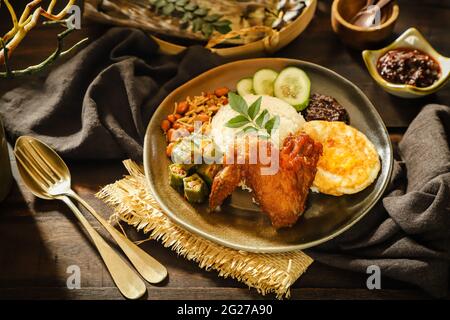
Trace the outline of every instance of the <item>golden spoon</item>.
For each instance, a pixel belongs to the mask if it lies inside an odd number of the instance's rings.
[[[31,137],[23,136],[17,140],[14,152],[16,156],[19,171],[25,183],[36,196],[45,199],[56,199],[64,201],[72,210],[83,225],[87,230],[97,247],[117,286],[126,297],[132,299],[138,298],[144,294],[146,289],[145,285],[135,272],[109,246],[92,227],[73,203],[69,197],[73,197],[82,203],[107,230],[122,249],[139,272],[150,282],[160,282],[166,277],[167,271],[162,265],[125,237],[101,217],[82,199],[71,189],[70,184],[71,179],[69,170],[61,158],[49,147],[43,143]]]

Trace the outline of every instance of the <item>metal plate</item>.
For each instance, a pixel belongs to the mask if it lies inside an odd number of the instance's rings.
[[[381,118],[372,104],[360,89],[349,81],[329,69],[311,63],[290,59],[264,58],[237,61],[220,66],[202,74],[173,91],[161,104],[153,116],[148,126],[144,146],[144,167],[150,190],[165,212],[175,223],[192,232],[222,245],[236,249],[255,252],[284,252],[312,247],[331,239],[349,228],[366,214],[381,197],[389,181],[393,163],[393,154],[388,132]],[[182,196],[169,186],[167,168],[170,162],[165,154],[166,142],[160,127],[161,121],[173,112],[174,103],[183,100],[188,96],[193,96],[225,85],[234,90],[237,81],[252,74],[262,68],[272,68],[279,71],[288,66],[297,66],[303,69],[311,79],[311,91],[333,96],[349,111],[351,125],[365,134],[374,144],[380,157],[382,168],[376,181],[360,193],[338,197],[310,193],[306,210],[295,226],[277,231],[272,227],[268,218],[249,204],[250,194],[245,194],[241,191],[233,193],[232,200],[223,204],[221,212],[209,213],[206,205],[193,206],[184,200]]]

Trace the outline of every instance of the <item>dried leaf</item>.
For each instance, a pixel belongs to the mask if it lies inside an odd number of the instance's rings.
[[[207,38],[209,38],[213,31],[213,29],[212,25],[208,23],[204,23],[202,26],[202,31],[203,35]]]
[[[214,29],[218,31],[218,32],[222,34],[226,34],[230,32],[231,30],[232,32],[232,28],[228,25],[223,25],[225,26],[214,26]]]
[[[191,3],[187,4],[185,7],[186,11],[191,11],[191,12],[195,11],[198,7],[198,5]]]
[[[168,4],[162,8],[162,13],[167,16],[169,16],[173,11],[174,13],[175,7],[176,6],[172,3],[170,3]]]
[[[194,13],[196,16],[205,17],[207,15],[208,11],[206,9],[202,8],[199,8],[195,10]]]
[[[222,17],[222,15],[214,14],[210,15],[209,15],[204,18],[205,21],[210,22],[214,22],[218,20]]]
[[[201,30],[202,29],[203,21],[201,18],[196,18],[193,22],[193,32],[196,32]]]

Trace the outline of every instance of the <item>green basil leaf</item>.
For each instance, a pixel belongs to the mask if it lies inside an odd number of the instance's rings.
[[[249,106],[248,113],[249,117],[253,120],[259,112],[260,110],[260,108],[262,97],[260,97],[255,101],[254,101],[250,107]]]
[[[249,123],[249,121],[246,117],[242,115],[239,115],[229,120],[225,125],[226,127],[233,128],[238,128],[243,126]]]
[[[280,123],[280,119],[279,115],[276,115],[275,118],[274,124],[272,130],[275,130],[279,128]]]
[[[243,129],[243,130],[245,133],[258,132],[258,129],[253,126],[249,126]]]
[[[246,101],[240,96],[232,92],[231,91],[228,95],[230,107],[235,111],[242,115],[247,116],[248,116],[248,107]]]
[[[264,128],[266,124],[270,118],[270,114],[268,113],[267,109],[266,109],[261,112],[261,113],[257,118],[255,121],[255,122],[260,128]]]
[[[258,132],[258,129],[250,125],[251,126],[248,126],[237,133],[237,135],[247,134],[250,133],[254,132]]]
[[[265,132],[262,132],[258,134],[258,138],[266,140],[270,138],[270,135]]]
[[[271,134],[273,130],[276,130],[278,128],[280,120],[279,116],[278,115],[272,118],[267,122],[265,126],[264,126],[268,133]]]

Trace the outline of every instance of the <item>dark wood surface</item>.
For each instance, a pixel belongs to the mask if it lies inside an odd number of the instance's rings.
[[[70,211],[62,203],[36,200],[24,186],[18,176],[15,161],[11,155],[11,161],[15,182],[10,194],[4,202],[0,203],[0,298],[39,299],[118,299],[122,298],[95,249]],[[401,133],[424,104],[431,102],[448,103],[450,96],[448,89],[421,100],[402,100],[391,97],[376,86],[363,67],[359,53],[343,46],[330,30],[330,1],[320,1],[317,15],[303,35],[276,55],[307,60],[327,66],[353,81],[365,91],[379,110],[391,131],[391,137],[395,144],[401,137]],[[143,243],[143,248],[168,267],[169,277],[162,284],[155,286],[148,285],[148,299],[263,299],[254,289],[250,290],[236,280],[219,278],[216,272],[207,272],[198,268],[196,264],[181,258],[155,241]],[[315,262],[301,278],[292,287],[292,298],[297,299],[405,299],[428,298],[421,291],[403,283],[382,278],[382,290],[366,290],[366,275],[335,269]],[[396,31],[400,32],[411,26],[417,26],[443,54],[449,55],[450,40],[447,34],[450,26],[450,1],[407,1],[400,1],[401,16]],[[103,186],[120,178],[126,172],[119,161],[107,161],[97,162],[88,161],[84,162],[68,162],[72,172],[74,189],[106,217],[112,211],[93,195]],[[52,27],[35,29],[14,56],[14,64],[19,67],[38,61],[53,49],[57,29]],[[71,265],[78,265],[81,269],[81,290],[70,290],[66,289],[67,269]],[[85,34],[95,38],[105,27],[86,25],[80,34],[71,36],[73,41]],[[0,80],[0,94],[20,84],[26,79],[10,81]],[[127,227],[127,231],[132,238],[138,239],[144,237]],[[86,216],[99,232],[103,231],[93,217]],[[4,13],[1,13],[0,20],[3,28]],[[275,298],[270,295],[265,298]]]

